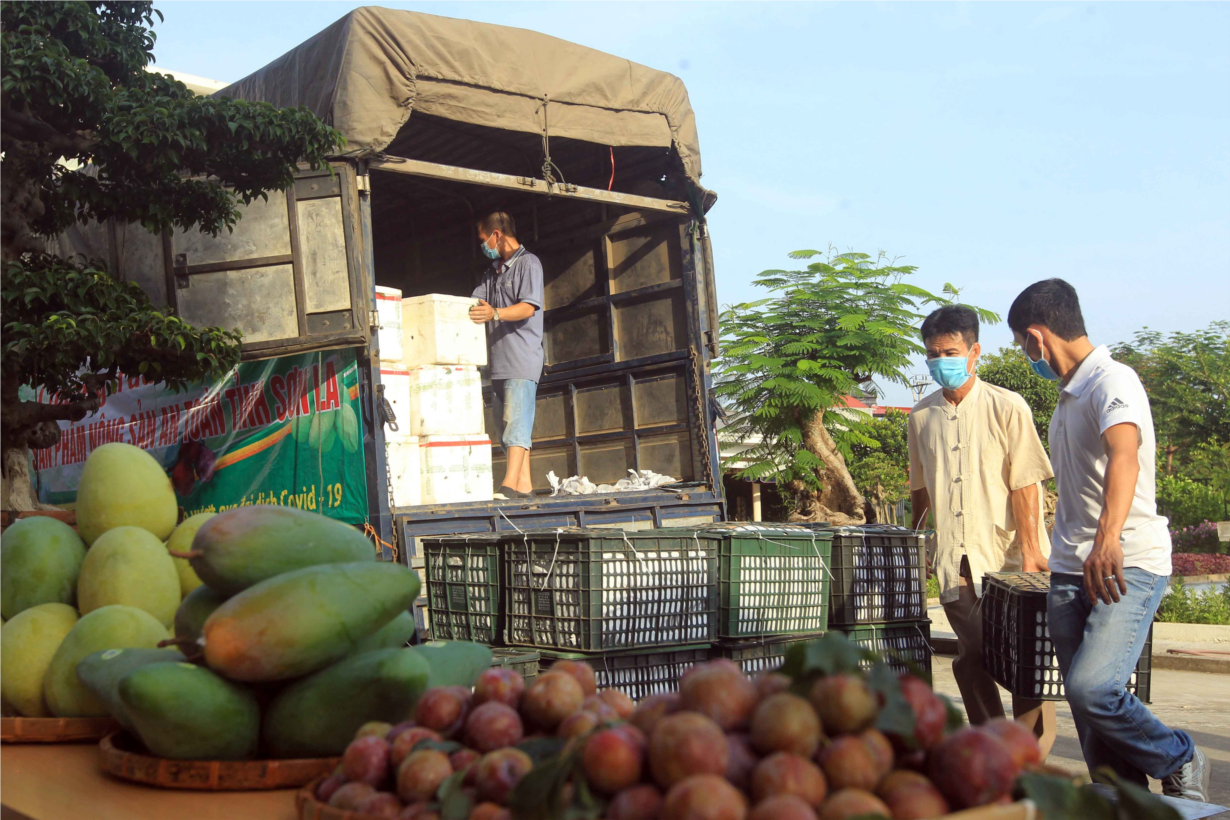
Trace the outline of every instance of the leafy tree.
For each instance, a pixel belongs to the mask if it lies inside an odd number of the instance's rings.
[[[909,459],[907,439],[908,415],[900,410],[891,407],[883,417],[873,419],[863,425],[862,432],[869,441],[865,443],[856,441],[851,444],[850,472],[857,488],[876,510],[876,519],[885,523],[891,519],[890,509],[909,495]]]
[[[1049,452],[1048,433],[1050,421],[1058,400],[1058,389],[1057,384],[1034,374],[1020,348],[1013,346],[1001,348],[997,353],[983,355],[980,359],[977,371],[979,378],[988,383],[1011,390],[1022,396],[1031,410],[1035,427],[1044,445]]]
[[[772,475],[796,502],[795,519],[828,520],[837,523],[861,523],[874,516],[846,466],[853,444],[871,446],[865,423],[845,408],[842,396],[877,377],[906,384],[912,356],[925,351],[916,339],[921,307],[948,303],[947,299],[901,281],[916,268],[896,265],[882,254],[875,258],[858,252],[835,254],[831,248],[827,256],[811,249],[790,254],[791,259],[822,258],[801,271],[771,270],[759,274],[755,283],[775,296],[727,308],[721,316],[724,351],[717,365],[717,392],[733,415],[728,431],[742,440],[763,442],[740,456],[753,462],[740,476],[753,481]],[[999,321],[997,316],[981,310],[985,321]]]
[[[1147,329],[1137,332],[1133,340],[1116,345],[1112,351],[1115,358],[1133,368],[1139,375],[1149,397],[1159,449],[1159,458],[1163,458],[1165,473],[1170,475],[1193,454],[1194,449],[1205,443],[1230,444],[1230,321],[1215,321],[1208,328],[1189,333],[1176,332],[1167,336]]]
[[[28,448],[53,446],[59,438],[58,419],[79,419],[95,410],[119,371],[140,372],[175,385],[225,372],[238,360],[238,337],[216,329],[196,329],[158,311],[139,289],[111,279],[99,263],[66,263],[44,254],[45,240],[79,221],[114,219],[156,231],[197,227],[213,236],[239,219],[238,204],[290,185],[298,161],[317,167],[343,143],[340,135],[305,109],[279,110],[269,104],[198,97],[170,76],[145,71],[152,61],[154,10],[148,2],[5,2],[0,8],[0,151],[0,273],[3,277],[3,383],[0,393],[4,485],[0,505],[9,510],[36,507],[28,480]],[[18,387],[29,384],[60,392],[56,405],[20,401]]]

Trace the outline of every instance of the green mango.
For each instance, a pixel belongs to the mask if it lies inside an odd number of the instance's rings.
[[[374,633],[357,642],[355,648],[350,654],[354,655],[380,649],[405,648],[417,629],[413,614],[407,611],[402,613],[389,622]]]
[[[422,656],[408,649],[383,649],[349,657],[287,687],[266,709],[262,733],[265,746],[274,757],[282,758],[331,756],[342,754],[360,727],[370,721],[397,723],[410,719],[417,701],[427,689],[430,670]]]
[[[108,716],[109,712],[104,704],[81,683],[76,674],[76,667],[84,657],[101,650],[124,648],[153,648],[168,637],[167,631],[158,620],[144,610],[124,605],[108,605],[81,616],[55,652],[44,680],[43,695],[51,714],[60,717]]]
[[[255,585],[225,602],[208,618],[202,631],[206,661],[212,669],[236,681],[273,681],[303,676],[330,664],[353,651],[356,644],[407,610],[420,593],[419,575],[401,564],[368,561],[356,563],[320,565],[288,572]]]
[[[205,584],[222,594],[233,595],[263,581],[293,570],[324,564],[375,561],[375,548],[361,531],[342,522],[308,511],[282,506],[258,505],[234,509],[214,516],[202,525],[193,539],[191,566]]]
[[[255,695],[245,687],[227,680],[203,667],[188,662],[149,664],[132,671],[120,680],[118,686],[119,699],[142,742],[155,755],[166,758],[189,760],[242,760],[254,757],[258,747],[260,731],[260,712]]]
[[[421,655],[427,661],[431,671],[429,687],[456,686],[472,687],[480,674],[491,666],[493,656],[490,648],[481,644],[465,641],[431,641],[410,648]]]
[[[82,565],[78,582],[79,608],[83,615],[106,605],[134,606],[148,612],[169,628],[181,599],[181,584],[175,565],[164,544],[148,531],[134,526],[120,526],[103,533],[93,543]]]
[[[46,676],[56,652],[78,620],[78,613],[70,605],[59,603],[47,603],[25,609],[0,629],[0,697],[19,714],[26,717],[47,717],[50,713],[45,702],[43,692]]]
[[[217,592],[207,585],[203,585],[196,588],[185,597],[175,613],[173,626],[175,637],[195,642],[201,638],[204,623],[213,612],[230,597]]]
[[[338,428],[338,433],[346,453],[355,453],[360,445],[361,433],[358,417],[352,407],[348,404],[343,404],[339,412],[339,419],[335,426]]]
[[[77,581],[86,553],[84,542],[70,526],[52,517],[37,516],[18,520],[5,530],[0,540],[0,613],[7,621],[30,607],[48,603],[75,605]]]
[[[191,516],[178,525],[166,542],[167,549],[171,552],[187,552],[191,550],[191,546],[197,532],[204,522],[213,517],[216,513],[204,512]],[[185,597],[203,583],[192,568],[188,560],[183,558],[175,557],[173,559],[180,581],[181,596]]]
[[[89,654],[77,664],[76,673],[79,680],[106,708],[111,715],[128,731],[135,733],[135,729],[119,698],[118,687],[120,680],[133,670],[155,663],[180,662],[187,660],[178,649],[141,649],[127,648],[105,650]]]

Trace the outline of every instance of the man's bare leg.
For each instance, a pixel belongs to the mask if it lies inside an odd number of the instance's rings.
[[[525,449],[525,456],[522,462],[522,466],[519,484],[515,488],[522,492],[532,492],[533,488],[530,451]]]
[[[529,492],[528,482],[523,478],[529,475],[529,452],[526,448],[513,446],[507,448],[508,454],[505,476],[501,485],[522,492]]]
[[[1043,701],[1021,698],[1013,695],[1013,718],[1027,727],[1037,737],[1042,753],[1042,762],[1045,762],[1056,740],[1056,707],[1054,701]]]

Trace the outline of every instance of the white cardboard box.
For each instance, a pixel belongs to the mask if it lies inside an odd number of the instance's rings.
[[[422,504],[442,504],[475,501],[489,501],[493,499],[491,455],[492,451],[490,439],[485,435],[444,435],[419,438],[421,469]]]
[[[397,289],[377,286],[375,291],[379,328],[377,336],[380,361],[385,362],[400,362],[403,357],[402,318],[402,292]]]
[[[487,346],[485,326],[472,322],[469,317],[469,308],[477,303],[476,299],[438,294],[428,295],[402,299],[403,363],[410,367],[421,365],[454,365],[485,366],[487,362]]]
[[[408,368],[408,427],[402,429],[413,436],[460,435],[477,435],[485,432],[485,423],[481,380],[477,368],[470,366],[421,365]]]
[[[421,480],[422,469],[418,437],[393,434],[386,438],[386,454],[392,488],[393,504],[397,507],[406,507],[422,505]]]

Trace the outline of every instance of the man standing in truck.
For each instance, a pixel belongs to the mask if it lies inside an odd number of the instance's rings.
[[[490,375],[495,391],[495,418],[503,422],[500,440],[507,458],[506,473],[496,497],[501,500],[533,497],[530,464],[537,387],[544,365],[543,332],[543,270],[539,259],[518,242],[513,218],[505,212],[493,212],[479,221],[477,227],[481,251],[493,261],[490,269],[472,295],[479,302],[468,311],[472,322],[488,325],[489,365]]]
[[[964,305],[949,305],[935,310],[922,322],[921,333],[932,378],[943,388],[919,401],[910,414],[908,428],[912,513],[915,530],[924,525],[928,511],[933,512],[936,532],[932,562],[941,589],[940,599],[958,642],[958,656],[952,667],[971,725],[1005,716],[998,684],[983,668],[981,584],[985,573],[1005,571],[1045,572],[1050,545],[1043,521],[1040,484],[1053,476],[1051,466],[1034,425],[1030,408],[1019,394],[981,381],[975,373],[980,352],[978,315]],[[1032,730],[1039,742],[1045,759],[1056,737],[1055,703],[1013,696],[1013,716]]]

